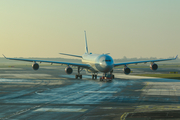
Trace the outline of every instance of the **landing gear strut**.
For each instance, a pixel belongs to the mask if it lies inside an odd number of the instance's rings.
[[[81,67],[78,67],[78,74],[75,75],[75,78],[78,79],[78,78],[82,79],[82,74],[81,76],[80,71],[84,70],[79,68]]]
[[[113,70],[111,70],[110,73],[112,77],[112,79],[116,78],[114,77]]]
[[[96,74],[92,74],[92,79],[97,79],[97,75]]]

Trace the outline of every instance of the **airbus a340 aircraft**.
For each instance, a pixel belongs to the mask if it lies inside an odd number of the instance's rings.
[[[8,58],[3,55],[6,59],[12,60],[16,60],[23,61],[33,62],[32,67],[34,70],[38,70],[39,69],[39,65],[37,62],[51,63],[58,64],[64,64],[68,66],[65,68],[65,72],[68,74],[70,74],[74,71],[73,70],[70,66],[76,66],[78,69],[78,74],[75,75],[75,78],[78,79],[78,78],[82,79],[82,75],[80,73],[82,69],[86,69],[87,71],[92,73],[92,79],[97,79],[97,75],[99,71],[100,72],[104,73],[102,78],[101,79],[106,77],[107,75],[111,75],[111,78],[114,78],[113,72],[113,68],[119,66],[124,66],[124,72],[127,76],[131,71],[129,67],[126,66],[130,64],[145,63],[150,62],[150,69],[152,70],[156,70],[158,69],[158,65],[155,62],[163,61],[174,60],[178,57],[176,56],[175,58],[165,59],[150,60],[142,61],[128,62],[118,63],[114,63],[113,59],[110,55],[106,54],[93,54],[88,52],[88,48],[86,35],[86,31],[84,31],[85,33],[85,54],[84,54],[81,56],[69,54],[61,53],[59,54],[66,55],[80,58],[82,59],[82,63],[83,64],[79,63],[61,62],[57,61],[36,60],[30,59],[24,59],[12,58]]]

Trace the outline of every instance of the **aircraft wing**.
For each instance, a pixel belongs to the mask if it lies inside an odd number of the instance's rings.
[[[40,62],[49,63],[54,64],[52,63],[57,64],[62,64],[76,66],[86,68],[91,68],[91,66],[87,64],[75,63],[66,62],[52,61],[40,60],[26,59],[12,58],[8,58],[3,55],[6,59],[13,60],[21,61],[32,62],[38,62],[42,63]]]
[[[128,62],[120,63],[116,63],[115,62],[114,67],[124,65],[135,64],[142,63],[153,62],[151,63],[163,61],[173,60],[177,59],[178,55],[174,58],[167,59],[163,59],[151,60],[142,61]]]

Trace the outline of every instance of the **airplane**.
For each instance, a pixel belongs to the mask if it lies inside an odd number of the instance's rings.
[[[150,69],[152,70],[156,70],[158,69],[158,65],[154,62],[173,60],[177,59],[178,55],[174,58],[164,59],[148,60],[142,61],[126,62],[120,63],[114,63],[114,62],[113,58],[108,54],[110,53],[104,54],[93,54],[88,52],[88,46],[87,42],[86,31],[84,31],[85,35],[85,52],[82,56],[70,54],[63,53],[59,53],[59,54],[64,55],[76,57],[82,59],[82,63],[73,63],[69,62],[51,61],[41,60],[25,59],[13,58],[9,58],[4,55],[3,56],[7,59],[12,60],[25,61],[29,62],[33,62],[32,67],[34,70],[38,70],[39,68],[39,64],[36,62],[40,62],[55,64],[63,64],[68,66],[65,68],[65,72],[68,74],[72,74],[73,72],[73,70],[71,66],[76,66],[78,69],[78,74],[74,75],[77,80],[78,78],[82,79],[82,74],[80,73],[84,68],[87,72],[91,72],[92,74],[92,79],[97,79],[97,74],[102,71],[103,75],[100,79],[104,79],[105,78],[109,75],[111,75],[111,79],[114,79],[113,71],[114,67],[120,66],[124,66],[124,74],[128,75],[131,71],[131,69],[127,66],[131,64],[145,63],[150,62]]]

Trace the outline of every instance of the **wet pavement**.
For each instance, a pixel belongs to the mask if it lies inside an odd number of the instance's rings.
[[[180,81],[178,80],[156,78],[146,77],[141,77],[130,75],[119,74],[115,73],[116,78],[111,82],[101,82],[98,80],[91,80],[91,76],[84,74],[82,80],[78,80],[74,79],[75,75],[66,75],[64,71],[63,67],[53,67],[49,69],[46,67],[42,68],[37,71],[31,70],[33,69],[27,67],[20,69],[11,68],[7,69],[0,69],[0,119],[35,119],[33,120],[40,119],[47,120],[51,119],[78,120],[106,120],[110,119],[117,120],[149,119],[154,120],[154,119],[158,120],[166,118],[168,119],[180,119]],[[74,73],[77,71],[74,69]]]

